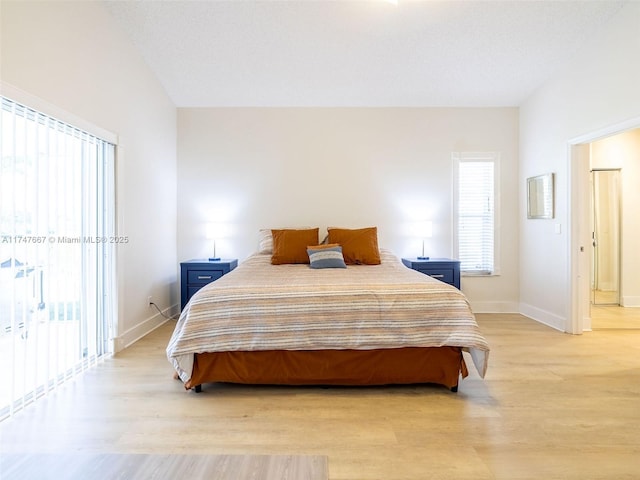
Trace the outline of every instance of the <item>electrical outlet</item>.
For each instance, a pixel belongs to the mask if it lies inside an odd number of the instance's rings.
[[[153,303],[152,296],[148,296],[147,304],[148,308],[151,308],[152,306],[152,301]]]

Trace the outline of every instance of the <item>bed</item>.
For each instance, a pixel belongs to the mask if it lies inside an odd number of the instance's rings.
[[[459,380],[468,374],[463,352],[467,352],[482,378],[487,370],[489,347],[478,326],[464,294],[454,287],[408,268],[391,251],[380,249],[380,263],[376,265],[349,265],[345,268],[312,268],[307,264],[272,264],[272,254],[258,252],[250,256],[233,271],[198,291],[191,299],[181,314],[167,348],[167,356],[186,389],[201,390],[201,384],[219,382],[250,384],[319,385],[374,385],[436,383],[457,392]]]

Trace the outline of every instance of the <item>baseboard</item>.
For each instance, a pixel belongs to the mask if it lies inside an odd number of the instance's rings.
[[[526,304],[520,303],[519,313],[538,322],[562,332],[566,332],[566,320],[565,318],[542,309]]]
[[[519,304],[516,302],[494,301],[473,301],[469,300],[473,313],[519,313]]]
[[[640,307],[640,297],[636,296],[622,296],[620,300],[620,305],[624,307]]]
[[[116,353],[123,350],[161,326],[169,320],[163,316],[159,312],[113,339],[113,351]],[[170,317],[178,313],[180,308],[176,304],[162,311],[162,313]]]

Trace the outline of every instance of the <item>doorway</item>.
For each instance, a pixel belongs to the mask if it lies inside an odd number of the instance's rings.
[[[570,224],[569,231],[570,265],[569,312],[565,329],[569,333],[579,334],[593,329],[612,328],[633,329],[640,328],[640,298],[639,279],[640,251],[634,247],[639,216],[637,210],[640,204],[635,186],[640,178],[640,118],[634,118],[623,123],[570,140],[569,197]],[[595,238],[595,223],[593,211],[592,170],[617,170],[618,193],[620,197],[618,221],[618,250],[617,273],[608,276],[618,280],[617,288],[612,287],[611,283],[600,290],[613,290],[618,299],[595,299],[599,302],[603,300],[612,305],[598,305],[594,303],[595,269],[595,249],[593,245]],[[601,278],[597,284],[602,287]],[[624,238],[628,239],[625,246]]]
[[[591,169],[591,175],[592,249],[591,272],[591,304],[598,306],[620,306],[620,252],[621,248],[620,213],[620,169]]]

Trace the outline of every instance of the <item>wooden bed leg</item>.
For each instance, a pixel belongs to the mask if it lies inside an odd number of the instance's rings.
[[[458,392],[458,385],[456,385],[450,388],[450,390],[451,392],[456,393]]]
[[[202,389],[202,385],[200,384],[194,387],[195,392],[197,393],[201,393]]]

